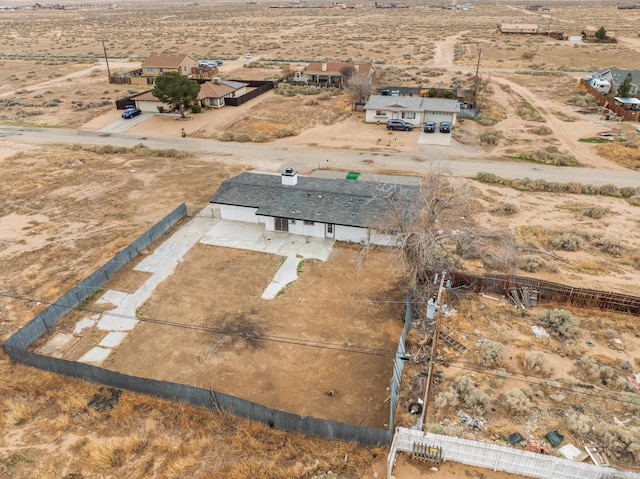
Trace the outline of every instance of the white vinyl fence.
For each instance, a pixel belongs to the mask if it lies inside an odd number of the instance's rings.
[[[544,455],[499,445],[428,433],[424,435],[421,431],[398,427],[395,433],[388,458],[387,471],[387,479],[393,479],[393,469],[397,452],[412,452],[414,443],[425,444],[435,447],[441,447],[444,460],[450,461],[526,476],[543,479],[640,479],[640,474],[617,470],[613,468],[577,462],[571,460],[548,455]]]

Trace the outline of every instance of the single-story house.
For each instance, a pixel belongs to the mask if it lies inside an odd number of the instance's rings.
[[[533,34],[538,33],[539,29],[537,24],[511,23],[504,23],[500,25],[499,29],[501,33],[512,33],[525,34],[523,33]]]
[[[172,110],[174,106],[162,102],[156,97],[152,94],[152,90],[147,91],[130,97],[129,100],[134,102],[137,108],[144,112],[151,112],[158,113],[160,106],[166,111]]]
[[[380,123],[385,122],[390,119],[402,119],[415,125],[419,125],[427,121],[433,121],[437,123],[445,121],[455,125],[457,115],[460,111],[460,105],[458,101],[449,99],[397,96],[372,95],[364,106],[365,116],[365,121],[372,123]]]
[[[184,54],[152,54],[141,64],[142,72],[142,76],[147,77],[156,77],[165,72],[176,72],[184,76],[189,76],[200,68],[198,60],[190,55]]]
[[[420,190],[418,186],[394,184],[382,186],[374,182],[344,179],[332,179],[298,176],[295,170],[288,168],[280,175],[245,172],[224,181],[209,202],[220,206],[221,219],[264,224],[266,231],[281,231],[293,234],[366,244],[395,245],[394,213],[409,211],[419,206]]]
[[[247,94],[247,84],[234,81],[221,80],[217,77],[212,80],[204,82],[201,85],[200,91],[196,100],[202,107],[222,108],[225,104],[225,98],[232,98]]]
[[[629,72],[632,78],[631,85],[630,96],[634,97],[640,95],[640,70],[625,70],[614,67],[609,67],[593,73],[595,74],[593,75],[608,81],[611,85],[611,93],[617,93],[617,88],[624,80]]]
[[[373,65],[369,63],[351,63],[336,61],[329,61],[327,62],[312,62],[307,65],[303,73],[307,78],[309,83],[322,86],[330,86],[343,87],[345,79],[343,73],[345,68],[352,69],[354,74],[359,74],[371,76],[374,71]]]

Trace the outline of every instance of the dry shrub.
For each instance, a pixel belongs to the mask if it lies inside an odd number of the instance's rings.
[[[435,397],[434,404],[436,410],[446,415],[446,414],[454,411],[458,407],[460,403],[458,399],[458,393],[452,389],[448,389],[441,392]]]
[[[496,341],[488,340],[479,345],[478,349],[478,353],[480,357],[481,361],[483,365],[493,367],[501,364],[504,358],[505,349],[504,345]]]
[[[623,251],[623,247],[620,240],[617,238],[606,236],[604,236],[599,238],[595,241],[595,245],[603,252],[610,255],[615,257],[619,257]]]
[[[451,386],[453,390],[457,393],[458,398],[463,408],[473,414],[483,414],[491,400],[489,395],[478,390],[473,380],[466,376],[457,376],[454,380]]]
[[[518,116],[524,120],[529,121],[541,122],[545,122],[545,120],[538,110],[535,109],[532,105],[527,102],[523,102],[517,109],[516,112]]]
[[[531,393],[528,390],[528,394],[521,389],[517,388],[504,392],[501,397],[503,405],[508,412],[514,415],[522,415],[527,413],[530,408],[530,401],[529,397]]]
[[[544,370],[545,362],[545,356],[542,352],[538,351],[530,351],[525,353],[523,361],[523,366],[525,370],[530,371],[537,372],[541,372]]]
[[[551,243],[554,248],[566,251],[576,251],[580,249],[582,239],[578,236],[574,234],[569,233],[565,233],[559,237],[552,239]]]
[[[518,268],[531,273],[535,272],[544,267],[546,263],[540,256],[534,255],[524,255],[517,258],[517,264]]]
[[[591,419],[587,416],[583,414],[576,412],[569,412],[566,416],[567,422],[566,426],[570,432],[580,438],[583,438],[592,431],[592,423]]]
[[[7,399],[3,401],[4,409],[6,412],[6,423],[14,425],[23,425],[29,422],[37,413],[37,408],[35,402],[26,398],[17,397],[15,398]]]
[[[497,145],[501,136],[501,132],[497,130],[490,129],[482,132],[479,138],[481,143],[492,145]]]
[[[544,310],[539,313],[537,317],[537,322],[551,332],[552,335],[561,340],[570,340],[575,338],[578,336],[580,329],[577,323],[573,317],[570,311],[562,309],[555,309],[551,310]]]
[[[596,145],[597,151],[604,158],[630,168],[636,169],[640,168],[640,150],[636,147],[628,147],[619,142],[613,141]]]
[[[595,432],[599,442],[610,455],[622,462],[629,463],[640,460],[640,427],[626,427],[622,425],[603,423],[598,425]]]
[[[553,133],[552,129],[545,125],[540,126],[532,129],[531,132],[537,135],[544,136],[545,136],[549,135]]]
[[[476,117],[476,122],[483,126],[492,126],[499,122],[501,120],[500,119],[493,116],[489,113],[481,112]]]
[[[599,219],[603,217],[606,213],[606,209],[601,207],[595,206],[590,206],[586,208],[585,208],[583,212],[584,215],[591,218],[595,219]]]
[[[518,205],[514,203],[501,203],[490,209],[490,212],[497,215],[506,216],[511,216],[515,215],[518,211]]]

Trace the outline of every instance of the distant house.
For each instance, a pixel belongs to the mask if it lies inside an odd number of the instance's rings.
[[[444,121],[455,124],[457,115],[460,111],[460,105],[458,101],[446,99],[399,96],[372,95],[367,103],[364,107],[366,122],[379,123],[385,122],[390,119],[402,119],[415,125],[419,125],[427,121],[433,121],[437,123]]]
[[[200,91],[196,100],[202,107],[220,108],[225,105],[225,98],[232,98],[244,95],[247,91],[247,84],[241,82],[221,80],[217,77],[212,80],[201,83]]]
[[[539,28],[537,24],[511,23],[504,23],[499,26],[499,30],[501,33],[518,34],[535,34],[539,32]]]
[[[160,107],[166,111],[171,111],[174,107],[174,105],[170,105],[162,102],[156,97],[153,95],[151,90],[129,97],[129,101],[133,101],[137,108],[144,112],[152,112],[157,113]]]
[[[146,77],[156,77],[167,72],[176,72],[184,76],[188,76],[199,69],[199,63],[197,59],[187,54],[166,54],[162,55],[156,54],[152,54],[141,65],[142,71],[142,75]]]
[[[595,40],[597,31],[598,31],[598,28],[593,27],[589,26],[584,29],[582,33],[585,40]]]
[[[392,212],[404,211],[419,207],[420,187],[395,184],[382,188],[376,183],[356,180],[301,177],[291,168],[287,168],[280,176],[247,172],[226,180],[220,186],[210,202],[219,206],[221,219],[264,224],[266,231],[280,231],[300,235],[368,244],[394,245],[395,241]]]
[[[617,93],[617,88],[624,80],[629,72],[632,78],[630,96],[633,97],[640,96],[640,70],[625,70],[614,67],[609,67],[604,69],[596,71],[594,75],[609,82],[611,85],[610,93]]]
[[[345,82],[344,73],[345,69],[351,69],[354,74],[361,74],[371,76],[374,71],[373,65],[369,63],[351,63],[336,61],[330,61],[326,62],[312,62],[308,64],[303,73],[309,83],[321,86],[328,86],[343,87]]]

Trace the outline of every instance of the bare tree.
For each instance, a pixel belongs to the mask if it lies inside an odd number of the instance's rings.
[[[382,221],[385,225],[381,229],[396,235],[397,253],[400,265],[411,288],[415,289],[421,272],[430,269],[447,270],[464,268],[464,259],[481,258],[493,268],[502,269],[512,267],[515,261],[515,242],[509,232],[491,232],[475,223],[471,217],[477,206],[473,199],[471,189],[462,181],[458,181],[442,168],[436,165],[421,181],[418,198],[401,198],[396,193],[397,185],[381,184],[379,188],[381,197],[389,199],[389,213]]]
[[[345,86],[345,90],[351,94],[357,102],[365,102],[370,95],[372,91],[372,84],[371,79],[368,75],[362,74],[355,74],[350,77],[347,81]]]
[[[342,75],[343,81],[345,81],[352,77],[356,72],[356,68],[352,65],[344,65],[340,70],[340,74]]]

